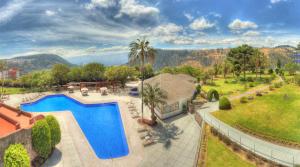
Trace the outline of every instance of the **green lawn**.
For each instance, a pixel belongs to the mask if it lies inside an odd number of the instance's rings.
[[[235,95],[241,93],[242,93],[251,89],[253,89],[253,87],[249,87],[250,83],[255,87],[257,88],[259,86],[264,86],[268,84],[266,84],[258,81],[252,82],[248,82],[246,87],[245,84],[241,82],[235,82],[235,78],[231,77],[229,77],[225,80],[224,78],[219,77],[214,80],[215,85],[204,85],[202,89],[207,92],[208,91],[211,89],[215,89],[222,95],[227,95],[225,96],[231,95]],[[248,73],[247,77],[251,77],[255,78],[255,75],[251,74],[250,76]],[[264,75],[261,77],[269,77],[269,75]],[[226,80],[226,84],[225,82]]]
[[[232,101],[233,109],[226,111],[218,111],[212,114],[219,119],[233,126],[240,126],[262,135],[271,137],[277,139],[300,143],[300,87],[295,85],[289,84],[291,85],[286,85],[281,88],[275,90],[269,94],[261,97],[256,97],[255,100],[249,102],[245,104],[241,104],[238,100]]]
[[[210,167],[218,167],[222,166],[227,167],[252,167],[255,166],[251,164],[242,159],[235,153],[222,142],[216,137],[209,133],[208,133],[207,154],[207,166]]]
[[[24,88],[17,88],[9,87],[5,87],[4,90],[6,94],[19,94],[28,92],[28,90]],[[0,89],[1,91],[1,87]]]

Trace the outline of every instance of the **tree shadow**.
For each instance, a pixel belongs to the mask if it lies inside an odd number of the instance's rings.
[[[43,165],[44,166],[54,166],[56,165],[61,161],[62,157],[62,153],[59,149],[55,148],[52,153],[52,154],[48,159]]]
[[[164,147],[167,149],[169,149],[170,148],[172,144],[172,140],[176,140],[180,138],[178,136],[182,134],[184,131],[180,129],[173,123],[164,124],[158,123],[153,129],[151,133],[151,134],[158,143],[163,143]]]

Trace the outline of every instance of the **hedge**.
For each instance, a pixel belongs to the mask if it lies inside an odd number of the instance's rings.
[[[210,100],[210,103],[213,99],[214,98],[216,99],[214,100],[219,100],[219,92],[218,94],[217,90],[213,89],[210,89],[207,94],[207,98],[209,102]]]
[[[32,144],[34,149],[38,154],[40,156],[44,158],[47,158],[51,151],[51,134],[49,126],[46,120],[44,119],[42,120],[40,120],[35,123],[32,129]]]
[[[50,115],[48,115],[47,117],[46,115],[46,120],[49,126],[51,135],[51,145],[53,149],[55,146],[56,145],[60,142],[61,138],[61,132],[59,124],[57,120],[54,116]]]
[[[30,158],[27,151],[22,144],[12,144],[6,149],[4,153],[3,164],[4,167],[30,167]]]
[[[227,110],[231,109],[231,103],[227,97],[221,97],[221,98],[219,102],[219,109],[223,110]]]

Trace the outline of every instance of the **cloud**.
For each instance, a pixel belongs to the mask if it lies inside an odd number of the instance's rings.
[[[189,26],[191,29],[196,30],[202,30],[209,29],[215,26],[215,23],[213,23],[203,17],[201,17],[197,19],[192,22]]]
[[[250,31],[252,30],[248,31],[242,34],[244,36],[251,36],[249,37],[254,36],[259,36],[260,34],[260,32],[256,31]]]
[[[187,13],[184,13],[184,16],[190,21],[192,21],[194,18],[191,14]]]
[[[33,0],[11,0],[4,6],[0,8],[0,24],[8,21],[14,17],[16,15],[21,12],[25,5],[26,5]]]
[[[91,0],[91,2],[86,4],[85,7],[86,9],[91,10],[97,8],[95,7],[107,8],[112,7],[117,5],[117,1],[115,0]]]
[[[281,2],[284,2],[288,0],[270,0],[271,3],[274,4]]]
[[[179,26],[173,23],[166,23],[168,24],[164,24],[160,25],[153,29],[153,33],[154,35],[160,37],[158,36],[163,36],[174,35],[182,31],[183,29],[183,27],[181,26]]]
[[[256,29],[258,27],[256,23],[249,21],[241,21],[240,19],[236,19],[233,21],[228,25],[229,29],[233,30],[231,31],[236,31],[248,29]]]
[[[141,4],[135,0],[121,0],[120,3],[120,10],[118,14],[117,13],[116,18],[119,18],[125,15],[125,16],[129,16],[131,18],[140,19],[152,17],[153,18],[158,18],[160,11],[158,8],[149,6],[144,6],[146,5]]]
[[[52,16],[56,14],[56,12],[51,10],[46,10],[45,13],[47,16]]]

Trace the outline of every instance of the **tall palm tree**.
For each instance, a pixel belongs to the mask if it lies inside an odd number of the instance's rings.
[[[153,86],[149,85],[151,84],[146,84],[146,86],[143,93],[144,98],[143,100],[146,106],[149,107],[149,108],[151,112],[151,119],[153,124],[155,124],[157,119],[155,115],[155,108],[166,103],[165,101],[167,97],[166,93],[159,88],[157,84]]]
[[[142,114],[142,121],[143,119],[144,108],[143,105],[143,101],[144,77],[144,66],[146,61],[152,64],[153,64],[155,57],[156,52],[155,49],[150,46],[150,42],[145,39],[147,38],[143,38],[141,39],[137,39],[137,40],[130,43],[129,48],[130,46],[130,51],[128,56],[130,65],[131,64],[137,64],[140,66],[140,70],[142,75],[141,82],[141,94],[142,102],[141,106]]]

